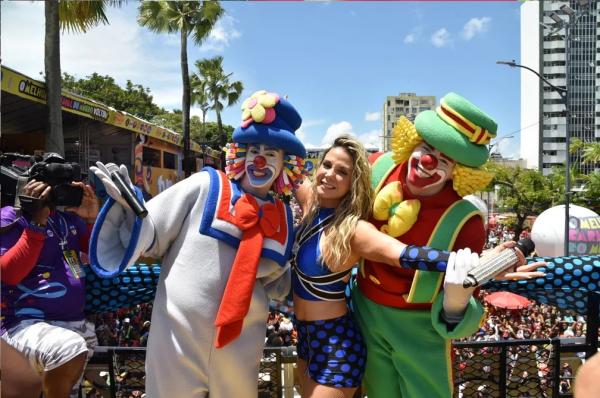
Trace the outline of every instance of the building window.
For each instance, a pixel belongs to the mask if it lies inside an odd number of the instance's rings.
[[[144,147],[143,149],[143,153],[142,157],[144,166],[157,167],[161,167],[161,152],[158,150],[148,147]]]
[[[172,153],[164,151],[163,154],[163,167],[169,169],[175,169],[176,159],[176,155]]]

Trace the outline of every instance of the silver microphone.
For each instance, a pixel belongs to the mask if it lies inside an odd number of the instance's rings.
[[[479,266],[473,269],[468,273],[463,282],[463,287],[468,288],[482,285],[493,278],[497,274],[517,264],[535,250],[535,244],[531,239],[526,238],[520,240],[514,248],[508,248],[504,250],[497,255],[484,256],[481,260]]]

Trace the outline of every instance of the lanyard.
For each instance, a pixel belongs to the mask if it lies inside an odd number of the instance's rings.
[[[64,252],[67,245],[68,231],[68,227],[66,221],[61,214],[57,213],[60,225],[59,228],[63,233],[62,234],[55,228],[55,224],[51,217],[48,218],[48,223],[52,230],[55,234],[59,240],[59,244]]]

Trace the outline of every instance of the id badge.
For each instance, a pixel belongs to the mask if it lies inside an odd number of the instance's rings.
[[[85,275],[80,263],[78,253],[74,250],[64,250],[63,255],[68,265],[72,275],[77,279],[79,279]]]

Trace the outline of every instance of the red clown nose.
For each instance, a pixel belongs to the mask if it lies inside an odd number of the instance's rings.
[[[256,156],[253,161],[253,165],[258,168],[264,168],[266,164],[266,159],[262,156]]]
[[[430,154],[426,154],[422,156],[421,157],[420,162],[423,167],[428,170],[432,170],[436,168],[437,168],[438,162],[437,158],[433,156]]]

